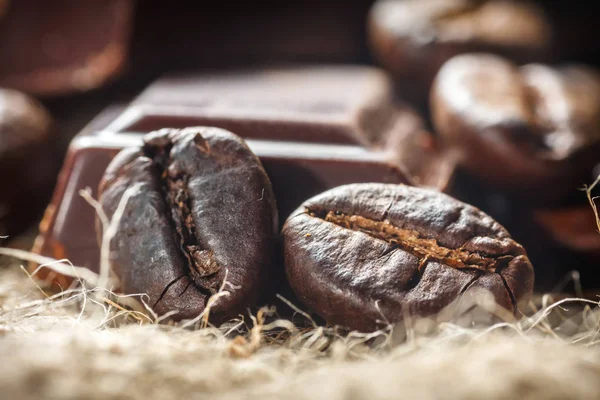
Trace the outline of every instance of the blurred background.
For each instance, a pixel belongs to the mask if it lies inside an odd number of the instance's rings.
[[[367,22],[373,0],[337,1],[330,0],[293,2],[273,1],[227,3],[196,1],[182,1],[167,3],[161,0],[134,1],[130,0],[81,1],[75,0],[0,0],[0,87],[16,89],[32,95],[42,101],[58,121],[61,139],[64,143],[107,104],[129,100],[150,82],[163,73],[179,69],[224,68],[291,63],[353,63],[377,65],[383,64],[369,49]],[[540,1],[536,2],[552,30],[552,55],[544,58],[553,62],[578,61],[597,65],[600,59],[596,38],[600,30],[594,2],[558,1]],[[422,3],[435,3],[434,7],[444,8],[443,4],[477,4],[485,1],[426,0]]]
[[[290,63],[347,63],[377,65],[382,64],[369,48],[367,20],[374,2],[370,0],[340,1],[327,0],[242,2],[238,4],[198,1],[182,1],[167,3],[161,0],[136,1],[132,0],[79,1],[75,0],[0,0],[0,87],[16,89],[32,95],[41,100],[59,122],[62,140],[66,141],[106,105],[129,100],[155,78],[165,72],[181,69],[227,68]],[[597,36],[600,31],[594,2],[554,1],[537,2],[552,30],[552,55],[544,58],[553,62],[578,61],[598,65]],[[426,0],[422,3],[451,4],[478,4],[486,1]]]

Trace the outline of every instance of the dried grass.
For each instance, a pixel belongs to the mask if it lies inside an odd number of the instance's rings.
[[[596,196],[592,196],[592,192],[596,186],[600,183],[600,175],[599,175],[592,184],[588,186],[584,186],[583,190],[585,190],[588,201],[593,211],[596,221],[599,234],[600,232],[600,218],[597,207],[596,200],[600,197]]]
[[[144,304],[144,296],[124,296],[79,280],[63,292],[50,295],[22,270],[8,267],[0,272],[0,392],[3,398],[33,399],[37,398],[142,399],[187,398],[330,398],[334,399],[411,398],[596,398],[600,392],[600,315],[595,301],[565,298],[555,303],[549,295],[538,299],[539,309],[519,322],[478,323],[475,319],[441,323],[431,320],[406,320],[401,324],[370,334],[343,331],[336,327],[320,327],[303,311],[295,309],[306,322],[305,326],[277,317],[274,307],[263,307],[248,319],[239,318],[219,327],[212,326],[206,312],[194,320],[167,325]],[[488,299],[478,297],[481,306],[490,309]]]
[[[72,266],[64,260],[59,262],[13,249],[0,249],[0,253],[44,264],[77,278],[72,286],[59,293],[50,294],[15,262],[0,271],[0,397],[10,399],[140,399],[193,398],[228,399],[248,398],[333,399],[455,399],[597,399],[600,395],[600,313],[597,302],[579,298],[555,300],[549,295],[541,296],[531,303],[531,313],[519,321],[511,320],[483,295],[473,296],[467,308],[477,305],[484,314],[468,313],[447,323],[432,319],[405,319],[403,323],[369,334],[346,332],[337,327],[320,326],[307,314],[281,297],[282,302],[295,311],[294,322],[279,318],[275,307],[263,307],[248,318],[241,317],[218,327],[210,325],[210,310],[189,321],[165,324],[165,316],[158,316],[146,305],[143,295],[117,295],[111,291],[111,276],[106,270],[99,275]],[[224,284],[211,303],[233,289]],[[482,316],[495,315],[495,324]],[[105,222],[105,232],[110,230],[110,224]]]

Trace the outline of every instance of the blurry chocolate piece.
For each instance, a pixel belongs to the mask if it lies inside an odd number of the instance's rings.
[[[460,162],[472,174],[486,180],[487,184],[506,190],[517,197],[543,203],[547,206],[577,192],[587,181],[589,173],[597,162],[600,149],[600,76],[597,71],[587,67],[574,65],[557,68],[534,64],[518,67],[501,57],[484,54],[457,55],[441,68],[432,89],[431,98],[431,110],[434,127],[444,141],[459,154]]]
[[[519,62],[541,61],[548,56],[551,45],[551,28],[542,10],[535,5],[523,2],[466,0],[380,0],[375,3],[369,17],[369,36],[371,48],[379,60],[393,75],[398,81],[401,95],[411,101],[421,104],[426,103],[430,85],[439,69],[445,61],[458,54],[469,52],[489,52],[501,54]]]
[[[165,127],[180,128],[191,126],[214,126],[229,130],[244,138],[366,146],[391,153],[417,184],[446,190],[454,170],[454,161],[439,145],[435,137],[425,129],[422,119],[406,106],[393,102],[393,85],[387,76],[377,68],[354,66],[321,66],[317,67],[295,67],[223,72],[210,74],[165,77],[148,87],[107,130],[144,133]]]
[[[21,232],[37,219],[51,192],[58,166],[58,156],[54,147],[53,122],[47,111],[35,100],[17,91],[0,88],[0,172],[0,182],[2,186],[0,193],[0,236],[13,237]]]
[[[77,0],[53,1],[25,0],[8,0],[0,13],[0,85],[17,89],[29,93],[43,96],[64,94],[92,89],[98,87],[117,74],[122,68],[126,60],[133,7],[133,0],[81,1]]]

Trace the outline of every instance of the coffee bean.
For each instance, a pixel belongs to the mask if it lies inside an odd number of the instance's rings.
[[[55,180],[55,174],[58,166],[57,153],[51,144],[54,138],[53,120],[43,106],[33,99],[17,91],[0,89],[0,182],[2,186],[0,193],[0,236],[15,236],[35,221],[48,198]]]
[[[380,0],[374,4],[369,17],[369,37],[373,51],[385,68],[389,70],[399,83],[402,96],[414,102],[426,103],[430,85],[442,64],[452,57],[461,53],[483,51],[501,54],[520,62],[540,61],[546,59],[550,52],[552,35],[551,25],[541,8],[530,3],[492,0]]]
[[[308,200],[288,218],[283,229],[285,264],[290,285],[301,301],[332,324],[338,324],[365,331],[375,328],[377,319],[396,322],[402,319],[405,312],[419,317],[437,313],[462,296],[467,290],[482,288],[489,290],[499,305],[516,314],[519,306],[531,295],[533,284],[533,269],[522,246],[515,242],[504,228],[480,210],[438,192],[404,185],[367,183],[341,186],[325,192]]]
[[[210,312],[216,322],[237,315],[255,302],[269,276],[269,270],[273,262],[277,224],[277,213],[271,184],[259,160],[248,148],[243,140],[226,130],[199,127],[180,130],[164,129],[145,135],[143,147],[126,149],[119,153],[107,169],[99,187],[100,201],[108,216],[112,218],[125,192],[130,195],[119,223],[117,232],[110,242],[110,264],[121,282],[121,289],[126,293],[147,293],[150,304],[159,315],[171,311],[177,312],[173,319],[193,318],[204,310],[210,296],[218,292],[225,280],[230,284],[223,289],[231,292],[229,296],[220,298]]]
[[[448,61],[441,69],[432,88],[431,101],[433,121],[438,134],[459,153],[462,165],[473,174],[500,188],[515,192],[522,196],[534,197],[548,206],[547,201],[556,201],[587,183],[590,172],[597,162],[600,149],[600,74],[595,70],[579,65],[556,68],[540,65],[527,65],[519,68],[509,61],[494,55],[472,54],[458,56]]]

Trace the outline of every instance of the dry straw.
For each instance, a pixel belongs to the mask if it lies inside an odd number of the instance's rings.
[[[0,397],[9,399],[62,398],[116,399],[221,398],[363,399],[422,398],[560,399],[577,398],[597,399],[600,393],[600,317],[597,301],[580,298],[555,299],[549,295],[537,296],[524,317],[517,322],[495,305],[486,293],[470,296],[439,315],[428,319],[415,319],[407,315],[403,322],[372,333],[348,332],[340,327],[319,325],[302,309],[280,296],[286,310],[266,306],[217,327],[210,324],[210,306],[236,288],[224,282],[219,291],[209,300],[207,309],[193,319],[175,324],[151,311],[144,294],[122,295],[112,291],[115,283],[108,267],[108,245],[129,196],[125,195],[112,222],[107,220],[98,204],[87,192],[81,193],[98,212],[104,231],[102,268],[99,274],[72,265],[66,260],[55,260],[15,249],[0,249],[0,254],[36,263],[76,279],[71,286],[58,293],[51,293],[23,268],[0,269]],[[591,193],[600,178],[585,190],[597,218],[597,210]],[[282,311],[295,314],[293,319],[278,317]]]

